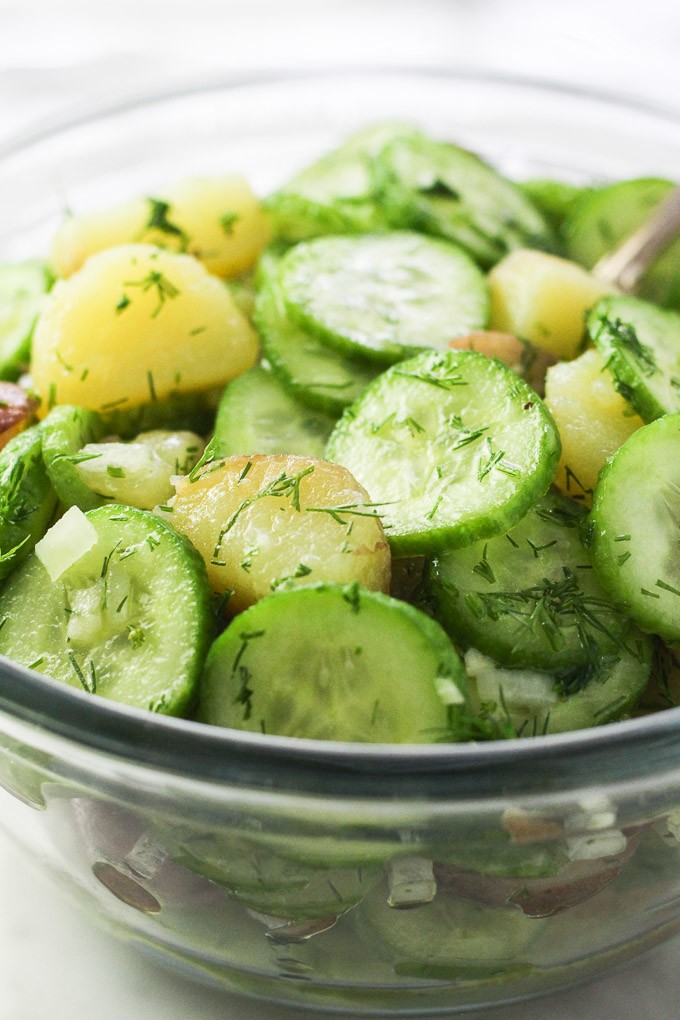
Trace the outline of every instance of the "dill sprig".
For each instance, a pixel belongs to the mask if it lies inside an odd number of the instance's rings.
[[[236,508],[227,521],[221,528],[212,553],[213,560],[217,559],[224,539],[244,511],[261,499],[268,497],[289,499],[297,512],[301,511],[300,498],[300,484],[303,478],[311,474],[314,470],[314,465],[310,465],[294,475],[289,475],[284,471],[271,482],[266,485],[259,491],[246,499]]]
[[[180,251],[187,251],[189,239],[185,231],[177,224],[172,222],[169,217],[171,210],[171,205],[166,201],[148,196],[147,201],[150,207],[149,218],[142,233],[151,230],[156,230],[169,236],[177,238],[180,244]]]
[[[632,324],[623,322],[620,318],[612,321],[608,320],[607,325],[610,332],[612,345],[619,350],[630,355],[635,359],[644,375],[648,377],[659,372],[658,366],[655,359],[653,349],[640,341],[636,331]]]
[[[465,599],[468,609],[480,620],[498,621],[504,617],[509,617],[522,627],[543,633],[556,652],[564,646],[563,628],[575,626],[580,644],[587,651],[589,660],[593,661],[597,654],[597,644],[592,634],[600,635],[616,646],[622,647],[622,642],[606,625],[601,618],[602,614],[617,615],[616,609],[605,599],[588,595],[581,589],[576,576],[569,568],[563,567],[563,577],[557,580],[544,578],[540,583],[519,591],[477,592],[468,594]]]

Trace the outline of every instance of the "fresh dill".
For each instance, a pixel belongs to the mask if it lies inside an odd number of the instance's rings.
[[[175,237],[179,241],[180,251],[187,251],[189,240],[185,231],[170,219],[171,203],[148,196],[147,201],[150,207],[149,218],[142,233],[152,230],[156,230],[171,237]]]

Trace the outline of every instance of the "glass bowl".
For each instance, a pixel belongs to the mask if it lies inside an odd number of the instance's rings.
[[[300,741],[241,733],[145,714],[99,700],[4,661],[0,667],[0,774],[3,826],[80,900],[88,914],[159,959],[211,984],[284,1003],[358,1013],[436,1013],[508,1002],[569,985],[639,953],[680,928],[680,709],[567,735],[481,745],[396,747]],[[666,112],[624,100],[529,81],[443,72],[328,72],[211,84],[112,108],[4,146],[0,154],[0,260],[41,254],[65,207],[84,209],[155,190],[182,175],[241,170],[263,194],[354,129],[386,118],[416,121],[435,136],[451,138],[481,152],[514,177],[556,176],[575,182],[607,177],[674,174],[680,157],[680,119]]]

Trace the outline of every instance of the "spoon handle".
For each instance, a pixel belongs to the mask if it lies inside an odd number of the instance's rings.
[[[680,187],[675,187],[658,207],[652,216],[617,249],[601,258],[592,269],[592,273],[600,280],[610,283],[626,293],[633,293],[643,275],[654,260],[680,232]]]

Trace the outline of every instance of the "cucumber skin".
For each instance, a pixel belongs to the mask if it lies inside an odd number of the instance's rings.
[[[0,580],[4,579],[21,563],[26,559],[36,544],[44,535],[52,520],[57,504],[57,496],[47,473],[42,453],[42,434],[38,425],[34,425],[11,439],[0,453],[0,542]],[[22,477],[12,499],[12,480],[19,469]],[[18,510],[22,510],[19,521],[15,519]],[[10,556],[6,555],[13,549],[17,550]],[[26,503],[30,509],[25,511]]]
[[[88,443],[99,442],[105,434],[104,425],[98,413],[73,405],[59,405],[51,410],[40,425],[46,468],[62,505],[66,508],[76,506],[84,512],[105,505],[111,501],[99,496],[84,483],[71,459]]]

